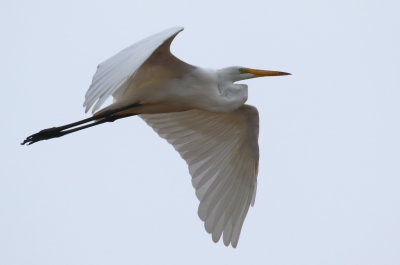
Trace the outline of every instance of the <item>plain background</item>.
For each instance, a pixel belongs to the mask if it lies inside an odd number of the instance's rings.
[[[400,264],[400,183],[399,156],[400,22],[398,1],[313,0],[247,1],[121,1],[2,1],[0,12],[1,127],[0,206],[0,265],[127,264],[342,264],[379,265]],[[138,118],[131,118],[104,125],[63,138],[39,143],[28,147],[18,145],[27,136],[41,129],[85,118],[82,106],[84,94],[99,63],[130,44],[164,29],[180,25],[186,28],[175,40],[172,50],[181,59],[199,66],[217,68],[234,65],[292,72],[292,76],[248,80],[250,103],[260,110],[260,147],[261,153],[258,191],[255,207],[249,210],[237,249],[227,248],[222,243],[214,244],[197,215],[197,203],[185,163],[173,149]]]

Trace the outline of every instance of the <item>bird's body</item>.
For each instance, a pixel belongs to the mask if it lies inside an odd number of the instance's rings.
[[[184,76],[173,76],[166,79],[157,79],[143,85],[137,86],[120,94],[116,93],[114,96],[115,103],[104,109],[103,111],[123,106],[131,102],[140,102],[139,113],[143,114],[173,112],[183,111],[193,109],[200,109],[215,112],[228,112],[236,109],[243,105],[247,99],[247,86],[229,83],[225,84],[220,78],[220,74],[224,69],[220,71],[211,69],[196,68],[191,70]]]
[[[288,73],[237,67],[229,67],[217,70],[201,68],[185,63],[170,53],[170,45],[174,37],[184,28],[172,28],[149,37],[125,49],[99,65],[85,97],[84,105],[87,111],[92,109],[93,117],[67,125],[46,129],[27,138],[23,143],[31,144],[41,140],[57,137],[106,122],[138,114],[162,137],[172,144],[188,164],[196,194],[200,201],[198,213],[215,242],[223,235],[224,243],[236,247],[242,226],[250,204],[254,204],[257,182],[259,152],[258,147],[258,113],[256,108],[245,104],[248,94],[247,85],[234,83],[237,81],[261,76],[284,75]],[[114,100],[112,104],[98,111],[101,106],[111,95]]]

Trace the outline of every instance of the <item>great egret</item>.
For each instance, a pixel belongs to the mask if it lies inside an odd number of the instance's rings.
[[[185,63],[170,53],[170,45],[177,34],[182,31],[183,27],[174,27],[149,37],[123,50],[99,65],[85,97],[84,107],[94,113],[92,117],[63,126],[46,129],[28,137],[22,144],[32,144],[39,141],[62,136],[83,129],[129,116],[138,115],[162,137],[172,144],[182,157],[187,162],[197,196],[200,201],[198,215],[205,224],[206,231],[212,234],[213,241],[218,242],[223,233],[223,241],[226,246],[237,246],[242,226],[250,205],[254,205],[256,191],[259,155],[258,144],[259,119],[257,108],[245,104],[248,95],[247,84],[235,84],[236,81],[264,76],[289,75],[284,72],[261,70],[235,66],[216,70],[201,68]],[[96,112],[111,95],[114,99],[114,103]]]

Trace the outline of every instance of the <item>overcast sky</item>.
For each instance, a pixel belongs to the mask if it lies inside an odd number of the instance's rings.
[[[390,265],[400,264],[400,172],[399,168],[400,24],[398,1],[313,0],[247,1],[101,1],[2,1],[0,12],[0,59],[2,102],[1,106],[0,229],[0,265],[133,264],[203,264]],[[198,204],[185,163],[169,144],[160,138],[139,118],[134,117],[83,131],[67,137],[39,143],[28,147],[18,145],[28,135],[44,128],[60,125],[87,117],[82,108],[84,95],[98,64],[123,48],[162,29],[183,25],[185,29],[174,41],[172,50],[181,59],[199,66],[217,68],[234,65],[292,72],[292,76],[246,80],[249,87],[249,103],[257,107],[260,113],[260,166],[257,198],[246,219],[237,249],[227,248],[222,243],[214,244],[197,215]]]

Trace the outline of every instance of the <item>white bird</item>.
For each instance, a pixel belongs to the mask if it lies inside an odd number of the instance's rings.
[[[29,144],[61,136],[106,122],[110,122],[129,116],[138,115],[177,150],[188,165],[196,195],[200,201],[198,215],[205,224],[206,231],[212,234],[213,241],[217,243],[223,234],[223,241],[226,246],[237,246],[242,226],[250,205],[254,205],[257,183],[259,153],[258,142],[259,120],[257,108],[244,104],[248,96],[247,84],[235,84],[236,81],[263,76],[289,75],[284,72],[260,70],[234,66],[217,70],[201,68],[185,63],[170,53],[171,42],[183,28],[175,27],[161,32],[145,39],[123,50],[99,65],[85,97],[84,107],[94,113],[92,117],[63,126],[46,129],[28,137],[22,144]],[[96,112],[111,95],[114,100],[112,104]]]

